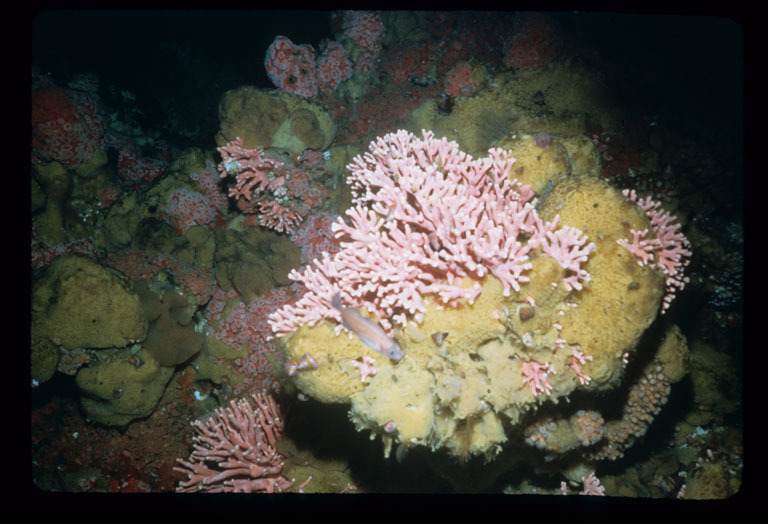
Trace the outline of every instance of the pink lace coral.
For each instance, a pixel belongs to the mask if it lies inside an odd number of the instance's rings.
[[[287,200],[295,195],[289,193],[287,172],[284,163],[264,155],[262,150],[257,148],[246,148],[239,137],[218,149],[222,157],[222,161],[218,167],[221,177],[234,176],[236,182],[229,190],[229,196],[235,199],[239,208],[247,213],[255,213],[258,217],[260,225],[282,232],[291,232],[303,219],[302,214],[286,206]]]
[[[579,289],[590,276],[579,266],[594,248],[578,230],[556,229],[558,218],[550,222],[541,221],[532,203],[533,191],[509,179],[514,159],[502,149],[491,149],[487,157],[475,159],[460,150],[455,142],[434,138],[432,132],[424,131],[422,140],[403,130],[376,139],[369,145],[369,152],[356,157],[348,167],[353,195],[353,207],[347,210],[348,222],[340,218],[332,226],[337,238],[341,238],[341,250],[332,257],[326,253],[300,272],[293,270],[288,277],[304,283],[308,291],[297,303],[285,306],[268,317],[273,332],[281,336],[305,324],[311,325],[324,318],[340,319],[339,312],[331,306],[331,298],[339,292],[345,305],[363,307],[376,314],[383,327],[390,333],[395,323],[404,327],[410,314],[415,322],[420,322],[425,311],[424,295],[431,294],[447,305],[457,305],[460,300],[474,301],[481,291],[480,281],[490,273],[502,282],[506,296],[529,279],[525,274],[532,266],[530,256],[536,252],[555,257],[567,271],[566,287]],[[464,277],[475,281],[471,288],[460,284]]]
[[[648,198],[638,198],[635,190],[625,190],[621,192],[627,199],[635,203],[643,210],[650,221],[653,234],[653,238],[648,238],[648,230],[639,231],[631,230],[632,238],[631,242],[625,239],[618,239],[617,243],[628,250],[639,259],[637,263],[641,266],[651,263],[666,275],[666,292],[663,298],[662,314],[664,314],[675,297],[677,290],[682,290],[690,279],[684,275],[685,268],[689,264],[692,253],[690,249],[690,243],[682,232],[680,223],[667,211],[661,208],[661,203]]]
[[[198,420],[192,423],[197,433],[193,438],[194,448],[189,460],[176,459],[182,466],[173,469],[187,475],[188,479],[179,483],[177,492],[279,492],[288,488],[292,483],[280,475],[284,459],[273,447],[283,428],[276,401],[269,394],[252,395],[253,406],[247,399],[233,400],[229,408],[218,408],[206,419]]]

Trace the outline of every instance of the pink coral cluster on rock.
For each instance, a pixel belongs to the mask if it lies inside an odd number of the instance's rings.
[[[96,249],[92,239],[90,238],[69,241],[64,243],[51,246],[40,240],[39,240],[37,231],[33,228],[32,232],[31,251],[31,268],[36,269],[48,266],[56,257],[64,253],[77,253],[96,258]]]
[[[229,191],[229,196],[236,199],[252,200],[254,193],[277,189],[285,183],[284,177],[275,175],[284,164],[273,158],[263,155],[263,150],[259,148],[246,148],[241,138],[237,137],[232,141],[217,149],[223,158],[218,167],[221,179],[231,175],[235,177],[236,183]]]
[[[273,158],[263,155],[263,150],[246,148],[239,137],[223,146],[218,148],[223,160],[218,167],[221,178],[233,175],[237,183],[229,189],[229,196],[235,199],[241,210],[258,215],[260,225],[282,232],[290,232],[303,219],[301,214],[285,206],[288,190],[286,186],[287,179],[283,163]]]
[[[439,47],[431,41],[421,42],[406,41],[406,42],[395,43],[381,56],[380,69],[381,73],[395,83],[404,86],[410,85],[410,78],[423,78],[429,76],[429,70],[434,65],[436,57],[439,53]]]
[[[615,460],[624,456],[624,450],[632,444],[633,440],[644,436],[654,419],[661,411],[663,406],[667,403],[671,389],[671,383],[668,377],[664,374],[662,364],[658,357],[648,364],[634,384],[630,387],[627,399],[619,419],[610,420],[605,423],[605,439],[601,445],[591,453],[590,460]]]
[[[675,297],[677,290],[682,290],[690,279],[684,275],[685,268],[689,264],[692,253],[690,249],[690,243],[682,232],[680,223],[667,211],[661,208],[661,203],[648,198],[639,198],[634,190],[625,190],[621,192],[627,199],[637,204],[645,213],[650,220],[653,237],[648,237],[648,230],[639,231],[631,230],[632,238],[631,242],[625,239],[618,239],[617,243],[628,250],[638,258],[638,264],[642,266],[651,263],[666,275],[666,292],[663,298],[662,314],[664,314]]]
[[[353,207],[346,211],[349,222],[340,218],[332,226],[342,248],[335,256],[327,254],[300,272],[293,270],[288,278],[303,282],[309,291],[296,303],[287,305],[269,317],[270,326],[277,335],[286,334],[305,324],[312,325],[325,317],[340,321],[340,314],[331,304],[332,297],[339,292],[345,306],[364,308],[376,314],[381,325],[390,333],[394,324],[405,326],[410,314],[418,324],[425,312],[424,295],[431,294],[447,305],[457,305],[460,300],[474,301],[481,291],[480,281],[490,273],[502,282],[505,296],[530,279],[525,274],[532,266],[529,257],[538,254],[554,256],[568,272],[566,288],[579,288],[590,276],[579,266],[594,248],[579,231],[567,228],[556,229],[559,217],[548,223],[540,219],[531,201],[534,195],[530,188],[509,179],[514,159],[503,149],[490,149],[487,157],[475,159],[460,150],[455,142],[434,138],[432,132],[424,131],[422,139],[402,130],[376,139],[369,145],[369,152],[358,156],[347,166],[351,173],[348,178],[353,194]],[[475,282],[472,287],[463,286],[460,281],[466,276]]]
[[[285,491],[292,483],[281,475],[284,459],[274,448],[277,437],[282,433],[283,425],[275,399],[267,393],[262,393],[247,399],[233,400],[229,408],[219,408],[206,418],[191,423],[197,434],[193,437],[194,447],[189,460],[176,459],[181,466],[173,468],[189,477],[178,484],[177,492],[238,492],[242,493],[263,492],[271,493]]]
[[[240,301],[236,289],[226,292],[218,288],[206,308],[205,316],[210,327],[209,334],[237,350],[242,352],[242,356],[232,360],[227,365],[233,365],[232,373],[242,378],[233,387],[233,394],[241,395],[273,386],[273,365],[269,359],[280,357],[276,354],[277,346],[268,340],[272,332],[263,320],[266,316],[294,299],[294,288],[299,287],[295,282],[292,286],[272,289],[262,296],[248,303]]]
[[[176,284],[185,295],[194,298],[196,304],[203,305],[209,302],[214,292],[214,280],[209,271],[164,253],[155,253],[129,250],[116,253],[110,253],[103,261],[105,265],[123,273],[133,280],[152,280],[162,271],[168,272]]]

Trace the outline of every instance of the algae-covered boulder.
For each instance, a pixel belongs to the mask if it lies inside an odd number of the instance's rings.
[[[248,227],[243,231],[233,227],[217,232],[217,246],[215,255],[216,265],[216,278],[220,286],[226,291],[235,288],[246,303],[250,302],[277,286],[285,286],[291,283],[287,276],[290,270],[299,267],[301,254],[299,248],[286,237],[269,230],[257,227]]]
[[[651,228],[648,219],[639,207],[625,200],[618,191],[599,178],[586,176],[565,178],[557,183],[541,204],[541,217],[550,220],[559,215],[562,222],[585,232],[597,247],[584,266],[591,276],[591,280],[581,293],[579,307],[566,309],[560,323],[563,327],[560,335],[567,340],[578,340],[587,355],[592,355],[594,360],[584,365],[593,380],[592,386],[609,387],[615,385],[620,369],[616,364],[623,352],[632,350],[642,334],[655,318],[664,292],[664,276],[652,267],[638,265],[637,260],[629,251],[617,244],[617,240],[627,237],[629,229],[640,230]]]
[[[424,131],[422,140],[404,130],[381,137],[349,165],[354,207],[332,228],[342,240],[341,251],[294,276],[310,289],[301,299],[269,317],[287,360],[286,371],[299,391],[322,402],[348,404],[350,419],[358,430],[381,436],[386,457],[396,445],[398,454],[415,445],[465,458],[476,454],[492,460],[506,447],[505,461],[523,460],[514,451],[541,441],[549,454],[601,445],[581,457],[587,462],[614,458],[646,431],[647,425],[637,423],[656,414],[666,400],[670,385],[686,374],[687,346],[679,330],[670,330],[655,358],[642,369],[643,381],[622,390],[626,367],[643,348],[642,361],[650,356],[640,340],[658,313],[665,290],[665,275],[655,266],[641,264],[625,244],[630,231],[651,230],[651,222],[641,207],[600,178],[590,175],[590,145],[576,137],[518,135],[509,144],[514,150],[493,149],[480,159],[464,155],[456,144]],[[610,420],[588,406],[613,390],[624,407],[619,418]],[[396,341],[404,356],[393,361],[385,355]],[[569,152],[581,155],[579,173],[574,174]],[[523,173],[535,188],[512,181]],[[547,434],[559,444],[548,446]]]
[[[469,268],[476,260],[495,268],[496,259],[482,257],[497,248],[496,236],[516,230],[504,245],[519,248],[529,241],[519,281],[506,287],[497,273],[482,271],[452,282],[451,297],[479,288],[473,298],[448,301],[433,293],[421,293],[420,300],[411,299],[392,333],[406,357],[395,363],[373,350],[355,335],[339,333],[338,323],[327,316],[318,321],[305,322],[280,339],[287,361],[296,363],[293,383],[305,394],[323,402],[350,404],[349,416],[357,428],[382,436],[385,456],[393,445],[446,449],[457,457],[481,454],[492,459],[512,435],[518,437],[530,415],[569,398],[577,391],[587,394],[616,389],[623,375],[624,358],[632,355],[641,336],[656,316],[664,290],[664,277],[655,267],[638,265],[634,256],[616,241],[627,237],[629,229],[650,229],[650,222],[639,206],[625,200],[621,193],[597,177],[571,175],[567,149],[558,143],[546,162],[528,158],[532,180],[544,180],[535,212],[533,206],[521,210],[518,200],[533,198],[529,190],[511,184],[516,164],[504,164],[505,156],[497,152],[485,166],[499,166],[508,177],[505,182],[497,180],[473,197],[451,179],[434,173],[458,160],[447,152],[456,145],[433,141],[427,132],[424,143],[400,131],[391,162],[382,149],[364,159],[381,171],[370,169],[358,158],[352,165],[355,184],[385,187],[392,200],[377,211],[394,209],[388,218],[356,209],[348,213],[354,224],[353,238],[365,238],[367,243],[348,243],[334,264],[319,268],[329,283],[313,288],[307,301],[314,310],[300,313],[311,319],[336,284],[348,295],[369,297],[359,314],[386,326],[400,315],[387,293],[376,292],[383,286],[398,293],[403,278],[428,280],[439,259],[459,260]],[[509,207],[503,223],[528,220],[537,225],[525,232],[500,226],[479,234],[476,230],[495,217],[484,218],[471,227],[464,220],[500,205]],[[391,189],[380,178],[384,172],[400,172]],[[457,236],[462,227],[471,232],[471,249]],[[439,222],[436,232],[420,237],[418,231]],[[577,248],[562,238],[586,235]],[[439,201],[433,195],[434,187],[449,188]],[[425,183],[421,177],[436,176],[443,184]],[[502,264],[514,265],[514,254],[505,254]],[[482,204],[470,212],[472,198],[482,199]],[[580,253],[578,268],[566,262]],[[409,138],[417,153],[403,146]],[[463,192],[454,200],[450,187]],[[487,195],[508,195],[503,202]],[[543,229],[548,240],[535,240]],[[387,252],[385,260],[378,259],[379,249]],[[420,223],[419,212],[432,218]]]
[[[54,161],[49,163],[40,162],[34,165],[33,174],[33,180],[41,187],[44,194],[45,202],[44,208],[32,217],[33,225],[37,231],[40,239],[52,245],[64,242],[69,239],[64,227],[64,211],[66,200],[71,190],[72,182],[72,175],[58,162]],[[38,195],[37,199],[41,199],[41,195]]]
[[[445,136],[460,143],[466,152],[475,156],[483,155],[491,147],[497,146],[500,140],[514,132],[533,135],[539,132],[546,132],[552,135],[575,136],[587,133],[587,122],[598,125],[605,130],[617,130],[621,121],[621,112],[599,73],[574,60],[559,60],[540,70],[513,73],[507,72],[490,75],[485,80],[484,87],[470,97],[461,96],[453,98],[449,105],[439,98],[427,99],[405,119],[405,127],[416,134],[422,129],[429,129],[439,136]],[[573,173],[580,174],[587,172],[580,167]],[[592,170],[589,174],[598,175]]]
[[[288,117],[289,113],[285,103],[280,100],[276,93],[251,87],[242,87],[226,92],[219,103],[219,112],[220,128],[216,138],[217,145],[221,146],[239,136],[247,148],[266,147],[271,146],[272,136],[275,131]]]
[[[41,279],[33,285],[32,298],[33,330],[67,349],[82,348],[99,348],[124,347],[145,337],[147,325],[138,295],[134,292],[130,281],[118,273],[101,265],[87,257],[68,253],[56,258],[46,270]]]
[[[534,135],[522,132],[516,132],[505,137],[496,146],[512,153],[516,161],[513,170],[513,175],[519,182],[530,185],[536,193],[542,194],[547,186],[560,178],[571,174],[572,170],[569,153],[565,146],[557,136],[544,132]]]
[[[293,154],[299,153],[307,149],[324,150],[329,147],[336,133],[336,125],[334,119],[326,109],[299,96],[273,90],[265,90],[246,86],[228,91],[222,98],[219,107],[220,129],[216,136],[216,143],[221,146],[239,137],[247,148],[269,148]]]
[[[100,149],[92,156],[82,163],[75,167],[75,172],[80,176],[84,178],[94,178],[100,174],[108,163],[108,157],[106,152],[104,149]]]
[[[56,371],[60,356],[59,351],[55,344],[48,338],[40,335],[33,330],[31,338],[31,378],[39,383],[45,382],[51,378]]]
[[[191,148],[179,154],[165,170],[164,176],[142,191],[122,192],[107,212],[101,227],[94,231],[94,241],[97,247],[112,253],[128,249],[153,252],[167,253],[198,266],[211,267],[214,241],[208,229],[212,224],[202,224],[191,226],[179,209],[171,205],[171,195],[180,190],[201,194],[207,192],[201,185],[212,176],[218,181],[213,153]]]
[[[142,345],[160,365],[172,367],[186,362],[199,352],[203,342],[203,336],[195,330],[195,325],[192,318],[196,308],[194,301],[181,295],[177,291],[165,290],[159,296],[147,289],[140,291],[145,314],[149,323],[147,336]]]
[[[118,352],[110,358],[93,366],[81,368],[76,377],[76,383],[82,392],[81,405],[87,417],[92,421],[111,426],[123,426],[135,419],[147,416],[153,411],[173,373],[173,367],[162,367],[152,356],[148,350],[143,349],[136,354],[126,350]]]
[[[698,500],[725,499],[738,492],[740,485],[740,480],[728,472],[728,468],[725,464],[711,463],[707,463],[702,465],[692,476],[687,483],[687,487],[684,499]]]

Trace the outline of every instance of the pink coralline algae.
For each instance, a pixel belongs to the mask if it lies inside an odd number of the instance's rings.
[[[380,369],[375,367],[376,362],[372,357],[365,355],[362,357],[362,361],[351,361],[352,365],[356,367],[359,371],[361,375],[361,381],[365,382],[368,377],[376,375]]]
[[[594,472],[592,472],[586,477],[581,477],[583,487],[582,491],[578,493],[579,495],[594,496],[605,496],[605,487],[601,485],[600,480],[596,477]],[[560,491],[561,495],[569,495],[566,481],[562,481]],[[572,481],[573,486],[578,486],[575,482]]]
[[[581,495],[596,496],[605,496],[605,487],[601,485],[600,480],[596,477],[594,472],[592,472],[586,477],[582,477],[583,489],[580,493]]]
[[[581,371],[581,366],[586,364],[588,361],[592,361],[594,357],[585,355],[582,351],[575,347],[571,347],[572,354],[569,366],[574,372],[576,375],[581,385],[587,384],[591,381],[591,377],[588,376]]]
[[[337,238],[341,239],[341,250],[333,256],[326,253],[300,272],[293,269],[288,278],[303,282],[309,291],[294,304],[289,304],[268,317],[273,333],[280,336],[328,317],[341,323],[340,312],[331,306],[332,297],[339,292],[345,307],[362,307],[375,315],[389,334],[394,325],[406,326],[409,314],[417,324],[426,312],[423,296],[431,293],[446,305],[455,306],[461,300],[474,301],[481,291],[480,281],[490,273],[502,282],[505,297],[529,280],[525,273],[532,267],[530,256],[552,255],[564,269],[566,289],[579,288],[590,276],[580,265],[595,247],[581,232],[567,226],[557,229],[558,217],[547,223],[540,219],[532,203],[533,193],[529,187],[509,179],[514,160],[504,149],[490,149],[487,157],[475,159],[460,150],[455,142],[434,138],[432,132],[424,131],[422,140],[403,130],[376,139],[369,145],[369,152],[358,156],[347,166],[351,173],[348,179],[353,195],[353,207],[346,211],[349,221],[339,218],[332,226]],[[475,281],[472,287],[461,286],[460,280],[467,277]]]
[[[173,469],[189,476],[186,481],[179,482],[176,492],[202,492],[213,493],[228,492],[245,493],[264,492],[268,493],[281,492],[290,487],[291,482],[280,475],[285,459],[274,448],[277,437],[282,433],[283,425],[276,401],[267,392],[251,396],[251,401],[244,399],[232,401],[229,408],[219,408],[206,418],[191,423],[197,433],[193,438],[193,450],[188,460],[176,459],[181,466]]]
[[[670,213],[661,208],[661,203],[648,198],[639,198],[634,190],[623,190],[622,195],[639,206],[650,220],[653,238],[648,237],[648,230],[639,231],[631,230],[632,240],[620,239],[616,242],[638,258],[638,265],[643,266],[650,263],[666,275],[666,292],[663,298],[662,314],[664,314],[675,297],[677,290],[682,290],[690,279],[683,275],[692,255],[690,242],[681,231],[681,225]]]
[[[105,127],[100,107],[97,101],[88,95],[79,92],[51,86],[34,90],[31,96],[32,153],[33,157],[44,160],[56,160],[68,167],[73,167],[88,159],[104,146],[104,135]]]

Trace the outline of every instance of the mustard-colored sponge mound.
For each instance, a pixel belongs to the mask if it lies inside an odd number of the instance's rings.
[[[102,266],[85,256],[67,254],[56,258],[47,269],[42,278],[32,287],[32,330],[36,335],[45,337],[67,349],[123,347],[146,337],[147,325],[139,297],[132,289],[131,282],[118,273]]]
[[[636,205],[626,202],[619,192],[595,176],[560,176],[552,180],[538,202],[542,219],[551,220],[559,213],[562,223],[583,230],[596,246],[584,267],[592,277],[581,290],[567,290],[562,282],[566,271],[550,256],[535,257],[520,290],[504,298],[502,283],[490,275],[481,282],[483,292],[473,304],[464,303],[455,308],[444,306],[434,298],[429,299],[423,321],[394,331],[405,356],[397,365],[344,331],[337,335],[335,322],[323,321],[312,327],[305,326],[281,339],[287,360],[299,361],[306,354],[311,354],[319,367],[298,372],[293,379],[300,391],[322,402],[350,404],[350,418],[359,430],[368,430],[383,437],[385,455],[390,455],[392,444],[405,448],[416,445],[448,450],[458,456],[481,454],[493,458],[514,429],[524,423],[526,414],[534,413],[543,405],[564,399],[577,390],[596,391],[612,389],[621,381],[624,359],[656,316],[664,289],[663,275],[651,268],[639,266],[632,255],[615,241],[628,236],[628,230],[649,228],[648,220]],[[533,387],[523,367],[529,361],[548,366],[546,376],[549,392]],[[363,356],[374,361],[372,373],[362,376]],[[568,156],[564,146],[558,154]],[[462,285],[473,285],[468,279]]]

